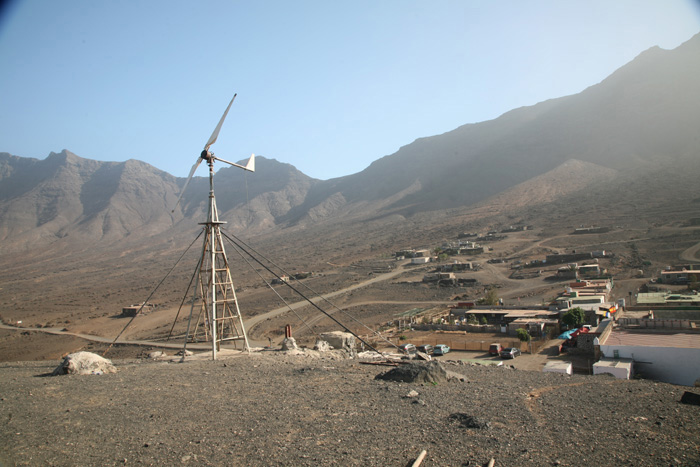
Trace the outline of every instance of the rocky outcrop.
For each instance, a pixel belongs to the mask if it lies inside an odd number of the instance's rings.
[[[376,379],[391,381],[395,381],[411,383],[437,383],[446,382],[448,378],[447,372],[439,362],[435,361],[429,362],[412,362],[401,365],[387,372],[377,375]]]
[[[117,370],[111,361],[93,353],[81,351],[68,355],[54,371],[53,376],[70,374],[87,375],[96,375],[108,373],[116,373]]]

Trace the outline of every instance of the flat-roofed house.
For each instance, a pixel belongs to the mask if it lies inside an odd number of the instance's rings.
[[[677,331],[620,329],[615,329],[606,336],[601,338],[598,343],[602,357],[615,360],[628,359],[634,361],[634,371],[644,377],[678,385],[693,386],[696,380],[700,379],[700,334],[693,329],[686,329]]]

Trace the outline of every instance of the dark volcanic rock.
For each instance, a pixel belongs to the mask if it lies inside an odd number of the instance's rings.
[[[687,391],[682,395],[681,399],[681,403],[700,406],[700,395],[692,392]]]
[[[438,383],[447,381],[447,373],[440,363],[435,360],[430,362],[412,362],[401,365],[387,372],[377,375],[376,379],[391,381],[407,382],[412,383]]]
[[[339,360],[288,355],[284,352],[263,352],[217,361],[156,362],[151,359],[118,361],[120,372],[91,377],[37,378],[51,370],[59,362],[18,362],[0,365],[0,465],[105,465],[388,466],[406,465],[425,448],[424,466],[484,465],[494,457],[498,466],[539,467],[549,465],[586,466],[700,466],[700,407],[677,402],[686,388],[643,380],[624,380],[523,371],[514,372],[501,368],[444,364],[469,379],[469,384],[425,384],[420,387],[375,378],[376,367],[349,359]],[[420,397],[405,397],[414,388]]]
[[[487,421],[481,418],[462,413],[454,413],[449,416],[449,420],[454,420],[460,423],[461,427],[468,428],[482,429],[490,427],[490,422]]]

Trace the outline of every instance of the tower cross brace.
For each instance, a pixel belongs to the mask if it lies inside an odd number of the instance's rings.
[[[192,341],[198,341],[198,333],[203,332],[205,341],[212,341],[212,357],[215,361],[222,342],[242,340],[246,351],[250,349],[235,291],[220,229],[221,225],[227,223],[219,220],[213,186],[213,158],[207,158],[210,184],[208,213],[207,222],[199,224],[204,226],[205,233],[201,256],[197,273],[197,278],[185,340],[185,349],[190,336],[190,330]],[[198,297],[200,304],[194,328],[190,328],[195,312],[196,304]]]

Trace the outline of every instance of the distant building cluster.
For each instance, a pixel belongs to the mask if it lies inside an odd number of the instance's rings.
[[[524,278],[521,271],[530,267],[540,274],[545,267],[555,275],[547,277],[557,281],[568,281],[557,296],[546,306],[522,306],[504,305],[502,299],[498,305],[483,305],[470,301],[462,301],[441,312],[431,311],[421,319],[420,312],[410,319],[411,326],[445,331],[498,332],[512,338],[524,330],[533,340],[545,340],[555,337],[562,338],[559,351],[589,356],[594,363],[591,370],[595,374],[609,373],[619,378],[630,378],[637,374],[675,384],[686,385],[700,384],[700,297],[695,289],[684,292],[654,291],[613,299],[614,279],[600,260],[614,258],[612,253],[604,250],[574,251],[546,255],[544,259],[490,258],[487,263],[511,262],[511,268]],[[433,270],[423,275],[422,282],[442,286],[476,286],[478,281],[460,276],[481,268],[478,263],[471,261],[446,261],[444,257],[481,254],[488,250],[479,243],[504,239],[504,233],[528,230],[529,226],[513,226],[483,234],[462,232],[456,241],[447,242],[434,249],[403,249],[395,253],[396,259],[411,259],[411,264],[425,264],[441,259]],[[686,264],[666,267],[653,282],[666,285],[688,285],[700,282],[700,264]],[[582,227],[573,232],[578,235],[609,232],[609,227]],[[544,369],[571,374],[571,363],[555,362]],[[574,328],[567,328],[571,313],[582,316],[583,322]]]

